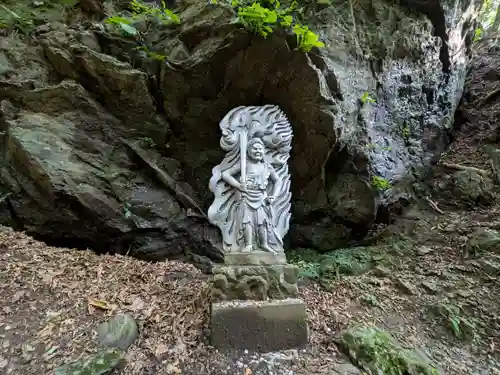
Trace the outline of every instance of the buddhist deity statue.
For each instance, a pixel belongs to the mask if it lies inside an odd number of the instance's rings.
[[[283,251],[283,238],[289,228],[290,214],[290,178],[287,162],[290,156],[292,133],[292,128],[284,113],[277,106],[267,105],[260,107],[238,107],[229,112],[219,124],[222,131],[221,148],[227,152],[222,162],[214,168],[209,187],[216,197],[208,212],[209,221],[221,228],[224,252],[244,252],[261,251],[277,253]]]

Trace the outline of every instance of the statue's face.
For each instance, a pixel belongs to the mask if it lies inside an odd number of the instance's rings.
[[[264,156],[264,150],[265,152],[263,145],[259,143],[256,143],[252,144],[249,150],[249,155],[252,159],[257,160],[262,160]]]

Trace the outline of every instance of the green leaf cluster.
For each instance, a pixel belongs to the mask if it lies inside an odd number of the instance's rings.
[[[440,303],[436,306],[431,306],[431,312],[437,313],[441,318],[445,325],[457,339],[462,340],[474,339],[476,336],[476,331],[478,328],[478,322],[474,319],[466,316],[463,310],[458,306],[445,303]]]
[[[378,176],[373,176],[371,182],[372,186],[376,189],[382,191],[387,190],[392,187],[391,186],[390,182],[386,179],[382,177]]]
[[[375,103],[376,101],[376,100],[372,98],[368,92],[364,92],[360,99],[363,104],[370,103]]]
[[[124,35],[131,36],[135,36],[139,33],[137,29],[134,25],[135,22],[150,19],[154,19],[159,21],[164,24],[180,24],[180,19],[176,14],[166,7],[166,3],[162,0],[162,7],[157,7],[151,6],[141,2],[140,0],[132,0],[129,6],[131,11],[131,15],[114,15],[107,18],[105,22],[116,26],[121,30]]]
[[[279,27],[292,32],[297,37],[297,49],[305,52],[309,52],[315,47],[324,48],[325,44],[319,40],[319,36],[307,27],[296,21],[296,14],[299,10],[297,7],[297,2],[293,1],[289,6],[285,7],[277,0],[266,0],[256,1],[249,4],[236,0],[232,0],[232,6],[236,9],[238,16],[238,21],[248,30],[265,38]]]

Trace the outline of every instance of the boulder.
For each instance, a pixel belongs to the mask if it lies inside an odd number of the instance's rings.
[[[339,343],[349,356],[354,363],[363,370],[371,374],[379,374],[396,375],[400,374],[417,375],[439,375],[441,372],[434,366],[418,351],[404,348],[387,332],[377,327],[365,326],[355,326],[343,332]]]
[[[121,350],[125,351],[134,343],[138,336],[139,331],[135,319],[129,315],[124,314],[114,316],[107,321],[99,325],[97,328],[99,343],[101,347],[119,348]]]
[[[412,180],[444,149],[456,106],[461,96],[470,52],[470,42],[479,2],[459,0],[394,3],[382,0],[346,3],[334,0],[329,4],[306,3],[302,20],[324,40],[326,47],[306,53],[296,50],[294,38],[278,31],[265,38],[248,33],[236,21],[236,13],[230,5],[186,1],[181,8],[179,25],[154,24],[142,34],[141,45],[157,52],[154,59],[135,40],[114,33],[108,24],[91,22],[77,28],[54,23],[37,29],[37,42],[30,46],[11,38],[0,41],[0,127],[7,132],[1,143],[1,192],[7,194],[0,220],[43,237],[67,241],[105,250],[124,251],[153,260],[192,252],[218,259],[218,231],[209,225],[204,214],[213,198],[207,186],[213,166],[222,160],[218,123],[229,110],[240,105],[278,104],[288,115],[295,132],[291,159],[293,224],[289,244],[328,250],[343,245],[351,233],[362,233],[394,205],[408,197]],[[99,13],[94,1],[83,2],[86,10]],[[334,235],[327,231],[328,223],[335,223]]]
[[[192,252],[216,258],[219,254],[217,231],[208,225],[196,200],[189,198],[190,188],[181,182],[176,183],[172,175],[182,179],[177,161],[162,157],[153,150],[141,148],[140,142],[125,142],[129,137],[126,126],[92,98],[79,83],[67,80],[57,85],[27,92],[21,103],[22,108],[4,120],[7,131],[4,141],[4,158],[0,171],[3,190],[10,193],[6,207],[11,215],[2,215],[5,220],[17,223],[24,229],[43,238],[63,240],[68,244],[80,247],[88,246],[103,251],[122,251],[131,250],[131,254],[142,258],[159,260]]]

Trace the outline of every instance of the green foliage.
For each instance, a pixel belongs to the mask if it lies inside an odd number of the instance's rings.
[[[152,138],[148,137],[143,137],[139,140],[147,147],[152,148],[156,146],[156,145]]]
[[[367,326],[357,326],[349,329],[342,334],[340,341],[341,347],[343,347],[354,362],[362,369],[366,371],[370,374],[397,375],[439,375],[438,370],[428,363],[415,352],[411,350],[403,348],[392,336],[383,330],[377,327]]]
[[[451,332],[453,336],[460,340],[466,340],[475,339],[477,335],[476,332],[478,325],[477,320],[466,316],[462,309],[458,306],[445,303],[440,303],[435,306],[430,306],[430,311],[438,316],[444,324]]]
[[[248,30],[265,38],[279,27],[286,30],[290,29],[297,39],[297,49],[305,52],[309,52],[315,47],[321,48],[326,45],[319,40],[319,36],[309,29],[308,27],[297,22],[297,4],[295,0],[287,7],[283,7],[278,0],[264,0],[247,3],[237,0],[233,0],[232,5],[238,13],[238,21]]]
[[[26,35],[33,31],[36,26],[45,23],[49,23],[64,20],[66,11],[75,6],[78,0],[63,0],[45,1],[36,2],[7,0],[0,3],[0,29],[15,30],[19,31],[21,34]]]
[[[160,8],[147,5],[138,0],[131,0],[130,7],[133,15],[137,17],[143,16],[147,16],[155,18],[166,24],[174,23],[175,24],[180,24],[180,20],[178,16],[173,12],[167,8],[165,1],[161,2],[162,6]]]
[[[136,28],[132,25],[132,20],[128,18],[116,15],[114,16],[109,17],[104,21],[107,23],[113,25],[115,25],[120,28],[123,33],[127,35],[134,36],[138,34],[138,32]]]
[[[391,186],[390,182],[386,179],[382,177],[378,176],[372,176],[371,183],[374,188],[378,190],[383,191],[387,190],[391,188]]]
[[[319,41],[319,36],[313,32],[306,26],[295,24],[292,29],[297,38],[298,49],[304,52],[308,52],[312,50],[313,47],[323,48],[325,45],[323,42]]]
[[[142,20],[155,20],[163,24],[179,24],[180,20],[179,17],[166,7],[166,3],[162,1],[162,7],[156,7],[145,4],[138,0],[132,0],[130,3],[131,14],[123,15],[114,15],[109,17],[104,21],[108,24],[116,26],[124,36],[135,36],[139,34],[138,30],[134,25],[134,23]]]
[[[355,248],[340,249],[332,252],[325,256],[325,257],[320,264],[320,272],[322,277],[329,280],[334,280],[339,278],[344,275],[348,276],[351,275],[358,275],[366,272],[373,267],[374,261],[373,254],[366,248],[359,247]]]
[[[374,103],[377,101],[371,97],[370,96],[368,92],[364,92],[361,98],[360,99],[363,104],[370,103]]]
[[[475,29],[473,38],[473,42],[477,42],[478,41],[482,38],[483,30],[480,28],[476,28],[478,29]]]
[[[75,362],[70,363],[57,368],[55,371],[55,375],[73,375],[77,374],[98,375],[102,375],[110,373],[114,368],[118,366],[125,352],[117,348],[100,348],[97,353],[81,358]]]
[[[402,136],[406,139],[408,139],[410,135],[410,130],[408,126],[406,125],[405,125],[402,130]]]
[[[323,257],[322,255],[313,250],[309,249],[296,249],[289,252],[288,256],[289,262],[298,266],[300,270],[299,277],[318,281],[320,280],[320,263]]]
[[[147,46],[143,45],[144,46],[135,47],[135,50],[139,51],[143,51],[150,59],[158,61],[165,61],[167,58],[167,56],[150,50]]]
[[[310,249],[296,249],[288,253],[289,262],[297,265],[300,269],[299,277],[316,280],[326,287],[333,281],[345,276],[352,276],[361,274],[368,271],[378,264],[388,264],[392,262],[392,258],[388,253],[385,247],[355,247],[335,250],[322,254]]]

